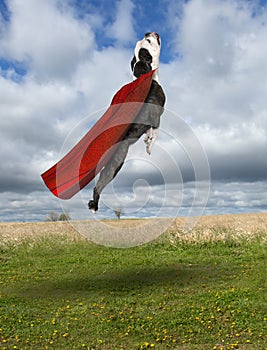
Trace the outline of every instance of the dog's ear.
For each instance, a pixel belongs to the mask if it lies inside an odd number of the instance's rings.
[[[136,60],[137,61],[135,56],[134,56],[131,61],[131,66],[132,72],[134,69],[134,65],[136,64]]]

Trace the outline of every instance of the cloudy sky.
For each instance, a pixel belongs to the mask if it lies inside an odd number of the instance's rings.
[[[94,182],[69,201],[59,201],[44,186],[40,174],[54,164],[88,129],[101,115],[108,106],[114,93],[123,85],[132,80],[130,64],[135,44],[147,31],[158,31],[162,38],[160,81],[167,96],[166,109],[162,118],[160,135],[151,156],[146,155],[142,140],[132,147],[125,165],[113,184],[107,187],[103,194],[98,217],[110,217],[114,207],[121,206],[126,216],[162,216],[267,211],[267,58],[267,0],[156,0],[152,1],[128,0],[0,0],[0,153],[1,161],[0,184],[0,221],[44,220],[49,212],[67,210],[73,218],[91,218],[86,206],[91,194]]]

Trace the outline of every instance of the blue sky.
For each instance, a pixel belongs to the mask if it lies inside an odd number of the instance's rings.
[[[128,160],[113,185],[104,191],[99,217],[112,217],[112,206],[122,205],[129,216],[186,215],[193,208],[194,213],[217,213],[263,211],[267,209],[266,189],[267,105],[267,65],[266,61],[267,39],[267,14],[266,1],[225,0],[153,1],[114,0],[110,1],[64,0],[0,0],[0,151],[1,163],[0,186],[0,220],[43,220],[50,211],[68,209],[73,217],[87,218],[86,203],[91,196],[92,184],[70,202],[60,202],[49,193],[41,181],[40,174],[58,160],[66,146],[75,143],[108,106],[113,95],[122,85],[132,80],[130,64],[135,44],[147,31],[158,31],[162,39],[160,80],[167,97],[166,110],[162,118],[160,136],[151,157],[146,156],[142,140],[130,150]],[[203,172],[211,174],[204,185],[197,176]],[[168,199],[163,207],[162,200],[164,196]]]

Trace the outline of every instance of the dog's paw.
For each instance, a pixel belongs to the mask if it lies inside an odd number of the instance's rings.
[[[146,145],[146,151],[150,156],[151,152],[151,140],[152,142],[151,134],[151,129],[149,129],[146,133],[145,140],[144,138],[144,142]]]
[[[151,155],[152,149],[152,144],[150,143],[148,143],[146,147],[146,151],[148,155]]]
[[[147,138],[149,139],[145,140],[146,146],[146,150],[147,154],[151,155],[152,147],[151,139],[152,140],[151,138]]]
[[[90,211],[94,214],[96,214],[98,210],[98,206],[97,203],[94,202],[94,200],[90,200],[88,203],[88,207]]]

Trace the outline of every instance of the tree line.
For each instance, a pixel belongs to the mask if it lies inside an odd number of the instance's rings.
[[[71,217],[69,213],[60,213],[53,211],[51,211],[47,216],[45,219],[45,221],[50,222],[63,221],[67,221],[71,220]],[[113,210],[113,211],[117,218],[118,219],[120,219],[122,214],[123,214],[123,209],[120,207],[117,208]]]
[[[52,211],[47,215],[47,216],[45,220],[46,221],[50,222],[50,221],[54,222],[59,221],[67,221],[71,220],[71,218],[69,214],[67,213],[60,213],[62,214]]]

